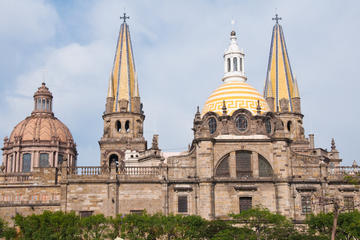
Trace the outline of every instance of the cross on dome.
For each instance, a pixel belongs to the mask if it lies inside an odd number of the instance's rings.
[[[119,18],[124,20],[124,24],[125,23],[127,18],[128,20],[130,17],[125,15],[127,14],[124,12],[122,17]]]
[[[278,21],[283,19],[280,17],[279,18],[277,13],[276,12],[275,16],[276,17],[271,19],[276,21],[276,24],[278,24]]]

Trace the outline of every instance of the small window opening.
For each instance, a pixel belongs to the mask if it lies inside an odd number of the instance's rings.
[[[121,123],[118,119],[115,124],[117,132],[120,132],[121,130]]]
[[[292,122],[290,121],[287,122],[287,127],[288,131],[291,131],[292,127]]]
[[[312,211],[311,203],[311,199],[310,196],[302,196],[301,199],[302,213],[305,214],[310,214]]]
[[[210,134],[216,133],[215,132],[217,127],[217,123],[215,119],[216,118],[211,117],[213,118],[210,118],[208,122]]]
[[[41,110],[41,100],[39,97],[37,100],[37,110]]]
[[[242,73],[243,69],[243,60],[240,56],[240,62],[239,60],[240,64],[239,63],[240,66],[240,70]]]
[[[50,103],[48,98],[46,101],[46,110],[49,111],[50,109]]]
[[[188,201],[187,196],[178,196],[178,212],[181,213],[187,213],[188,211]]]
[[[115,162],[116,166],[118,166],[118,156],[116,154],[112,154],[111,156],[110,154],[109,161],[109,165],[110,167],[112,163]]]
[[[252,208],[252,197],[240,197],[239,200],[239,207],[240,213],[244,211],[248,210]]]
[[[130,123],[128,119],[125,124],[125,128],[126,132],[129,132],[130,130]]]
[[[93,215],[93,211],[81,211],[79,212],[80,218],[89,217]]]
[[[238,71],[238,66],[237,57],[234,57],[233,60],[233,67],[234,71]]]
[[[45,104],[46,106],[45,100],[46,99],[42,99],[42,110],[45,110]]]
[[[231,70],[231,62],[229,57],[227,60],[227,71],[230,72]]]

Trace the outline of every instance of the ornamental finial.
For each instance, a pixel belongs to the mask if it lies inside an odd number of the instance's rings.
[[[277,15],[279,14],[276,13],[275,16],[276,17],[271,19],[276,21],[276,24],[278,24],[278,21],[283,19]]]
[[[127,14],[124,12],[122,17],[119,18],[125,20],[123,22],[125,23],[127,18],[128,20],[130,17],[125,15]]]

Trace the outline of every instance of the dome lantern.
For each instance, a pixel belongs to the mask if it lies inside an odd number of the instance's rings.
[[[245,82],[247,78],[246,79],[244,68],[244,57],[245,55],[238,45],[237,42],[236,32],[233,30],[230,34],[230,44],[227,50],[225,51],[224,56],[224,76],[222,80],[225,82],[229,82],[236,81]]]
[[[34,94],[34,109],[32,113],[33,114],[49,114],[53,115],[52,108],[52,101],[53,97],[51,92],[49,90],[45,83],[43,82],[42,84]]]

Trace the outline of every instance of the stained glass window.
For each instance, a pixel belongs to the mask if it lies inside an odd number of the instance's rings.
[[[310,196],[302,196],[301,199],[302,213],[305,214],[310,214],[312,211],[311,204],[311,200]]]
[[[271,177],[273,175],[273,171],[271,166],[270,164],[263,156],[259,155],[258,156],[258,160],[259,172],[259,176],[262,177]]]
[[[31,155],[30,153],[27,153],[23,154],[22,170],[22,172],[30,172],[31,164]]]

